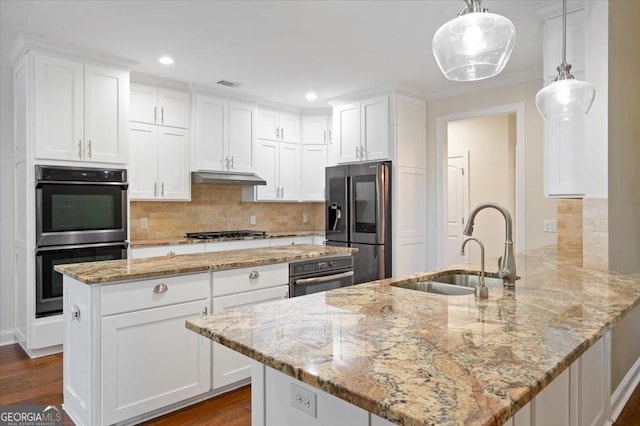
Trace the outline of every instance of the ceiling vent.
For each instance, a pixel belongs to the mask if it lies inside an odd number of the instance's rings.
[[[228,81],[226,80],[221,80],[216,83],[218,84],[229,87],[236,88],[242,85],[242,83]]]

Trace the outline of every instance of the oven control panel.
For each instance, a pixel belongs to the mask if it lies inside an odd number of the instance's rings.
[[[300,262],[290,264],[290,275],[305,275],[319,272],[323,272],[335,270],[353,268],[353,259],[350,255],[346,257],[326,258],[324,259]]]

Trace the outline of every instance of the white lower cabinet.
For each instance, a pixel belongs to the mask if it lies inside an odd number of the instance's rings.
[[[212,345],[212,389],[217,390],[241,381],[245,381],[251,377],[251,359],[241,354],[214,342]],[[279,285],[281,286],[237,294],[213,298],[213,313],[219,313],[231,309],[273,301],[280,300],[288,298],[289,293],[289,289],[288,285]]]
[[[132,418],[206,392],[210,390],[210,343],[204,338],[186,329],[184,325],[186,319],[201,315],[209,305],[209,299],[111,316],[102,319],[102,366],[103,424],[110,424]]]

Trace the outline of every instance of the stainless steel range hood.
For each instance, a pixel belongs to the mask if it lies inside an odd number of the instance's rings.
[[[254,174],[235,173],[225,172],[206,172],[200,171],[200,172],[191,172],[191,183],[194,184],[228,185],[253,186],[258,185],[266,185],[266,181]]]

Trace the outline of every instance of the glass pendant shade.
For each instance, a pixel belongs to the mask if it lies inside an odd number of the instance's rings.
[[[542,116],[548,120],[567,120],[582,117],[587,114],[592,104],[595,97],[595,89],[593,85],[587,82],[573,79],[566,79],[553,82],[538,92],[535,99],[537,108]]]
[[[515,44],[516,32],[514,25],[510,20],[500,15],[486,12],[472,12],[463,14],[451,20],[439,28],[433,37],[432,48],[437,64],[447,79],[457,81],[474,81],[492,77],[500,73],[506,65]]]

